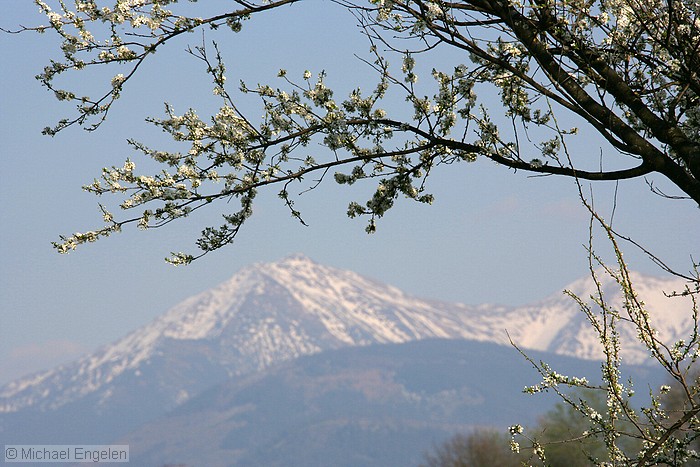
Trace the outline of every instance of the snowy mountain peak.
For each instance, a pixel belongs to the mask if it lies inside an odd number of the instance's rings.
[[[302,253],[296,253],[291,255],[287,256],[276,262],[256,263],[249,267],[257,272],[275,277],[278,276],[319,276],[331,271],[335,273],[340,272],[332,268],[321,265]]]
[[[219,370],[219,374],[233,375],[256,371],[278,362],[328,349],[376,343],[399,342],[431,337],[466,337],[460,315],[407,296],[397,289],[367,279],[355,273],[319,265],[303,255],[294,255],[272,263],[260,263],[244,268],[228,280],[211,289],[184,300],[147,325],[71,364],[9,383],[0,389],[0,412],[15,411],[27,406],[57,407],[103,389],[128,374],[140,374],[156,365],[178,365],[170,355],[182,354],[183,359],[195,359]]]
[[[297,267],[301,265],[308,265],[306,266],[315,265],[319,265],[315,261],[306,255],[302,253],[298,252],[289,255],[274,263],[269,263],[287,267]]]
[[[685,282],[679,278],[662,279],[652,276],[643,274],[635,271],[630,271],[630,279],[635,290],[640,293],[650,293],[654,294],[665,293],[670,294],[675,291],[682,291]],[[597,296],[598,292],[597,287],[590,274],[577,280],[564,287],[564,290],[570,291],[577,296],[585,300],[592,296]],[[607,272],[602,268],[598,268],[594,272],[604,296],[614,296],[620,293],[621,287],[619,283]]]
[[[577,302],[565,293],[557,293],[535,304],[516,308],[517,313],[521,315],[516,326],[509,328],[510,333],[516,343],[525,348],[550,351],[579,358],[599,360],[603,355],[599,339]],[[683,291],[686,283],[683,279],[674,277],[663,279],[631,271],[630,278],[634,290],[649,316],[651,325],[655,328],[661,340],[672,344],[681,339],[688,339],[694,331],[693,306],[690,297],[668,297],[670,293]],[[615,279],[601,269],[594,272],[607,307],[618,311],[623,319],[617,327],[621,337],[622,347],[621,355],[625,363],[642,364],[649,362],[649,353],[638,340],[636,328],[628,318],[624,303],[625,299],[621,286]],[[599,299],[599,291],[595,281],[588,275],[569,284],[564,289],[588,304],[600,320],[599,308],[593,302]]]

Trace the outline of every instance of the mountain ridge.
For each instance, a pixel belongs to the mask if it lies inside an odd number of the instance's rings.
[[[261,370],[279,362],[327,350],[350,346],[404,342],[429,338],[455,338],[508,344],[509,338],[521,347],[592,359],[599,357],[598,345],[575,302],[562,294],[552,295],[534,304],[514,307],[487,304],[467,305],[421,299],[353,272],[321,265],[302,255],[294,254],[274,263],[257,263],[244,268],[219,285],[182,301],[148,324],[72,363],[22,378],[0,387],[0,414],[26,410],[54,410],[92,394],[98,394],[97,399],[106,404],[115,391],[108,386],[123,375],[138,379],[149,368],[158,373],[166,408],[175,407],[206,387],[225,378]],[[649,302],[653,308],[664,308],[668,316],[659,328],[675,341],[692,325],[683,314],[686,308],[661,305],[657,296]],[[666,280],[634,274],[640,295],[681,288],[682,281],[675,279]],[[176,373],[180,364],[173,356],[178,355],[198,361],[201,381],[180,382]],[[591,278],[581,278],[567,287],[584,299],[595,290]],[[603,287],[613,302],[620,299],[615,283],[603,277]],[[647,359],[644,349],[632,348],[627,357],[633,363]],[[627,340],[634,340],[630,330]]]

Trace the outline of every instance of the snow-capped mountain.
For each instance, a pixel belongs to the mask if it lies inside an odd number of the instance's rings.
[[[508,334],[521,348],[543,350],[589,359],[600,357],[599,345],[577,304],[570,298],[558,293],[536,304],[520,307],[489,305],[468,306],[420,299],[352,272],[323,266],[301,255],[295,255],[274,263],[256,264],[243,269],[226,282],[180,303],[148,325],[73,363],[17,380],[0,388],[0,415],[24,411],[52,411],[89,397],[96,409],[128,404],[133,396],[127,388],[140,385],[143,389],[139,397],[149,397],[164,411],[176,406],[210,386],[233,376],[254,372],[286,360],[331,349],[380,343],[398,343],[429,338],[459,338],[508,344]],[[663,337],[675,340],[689,336],[694,326],[688,301],[665,299],[661,291],[682,290],[683,282],[635,275],[635,283]],[[570,285],[568,289],[585,299],[594,291],[592,279],[584,278]],[[601,278],[607,299],[620,305],[620,292],[610,278]],[[637,345],[625,354],[626,362],[637,363],[645,361],[647,353]]]
[[[182,302],[148,325],[133,332],[117,342],[71,364],[15,381],[0,389],[0,412],[13,412],[26,407],[53,409],[90,394],[105,392],[115,380],[129,373],[138,377],[157,362],[175,364],[174,355],[190,361],[196,356],[212,367],[218,367],[217,378],[260,370],[274,363],[325,350],[349,346],[397,342],[433,337],[456,338],[477,335],[464,327],[464,317],[471,309],[461,305],[434,304],[413,298],[394,288],[369,280],[354,273],[321,266],[302,256],[293,256],[276,263],[254,265],[244,269],[222,284]],[[202,383],[212,383],[199,378],[193,387],[184,386],[169,396],[174,404],[181,402]],[[163,381],[165,391],[178,385]],[[106,391],[101,398],[110,398]]]
[[[544,350],[559,354],[597,360],[603,358],[600,339],[578,303],[569,295],[558,293],[538,303],[517,308],[508,313],[510,321],[519,324],[506,327],[513,340],[517,345],[527,349]],[[693,316],[693,305],[690,297],[668,297],[672,294],[685,291],[686,282],[680,278],[661,279],[632,272],[631,279],[634,289],[661,341],[673,344],[684,338],[687,342],[697,328]],[[604,300],[610,309],[620,313],[622,320],[616,325],[621,337],[621,354],[624,364],[643,364],[650,361],[649,352],[638,339],[636,327],[629,321],[620,285],[610,276],[599,269],[596,273]],[[596,319],[601,320],[601,309],[593,303],[599,298],[598,289],[592,277],[588,276],[567,285],[565,289],[588,305]]]

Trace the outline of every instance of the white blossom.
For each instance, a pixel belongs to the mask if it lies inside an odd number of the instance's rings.
[[[116,89],[120,87],[125,80],[125,76],[121,73],[116,75],[112,78],[111,83],[112,87]]]

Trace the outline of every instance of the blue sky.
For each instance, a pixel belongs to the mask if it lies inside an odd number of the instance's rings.
[[[121,165],[127,156],[140,161],[125,141],[132,137],[154,146],[170,144],[159,130],[144,123],[146,116],[161,116],[164,100],[173,103],[180,112],[191,106],[205,114],[217,104],[200,63],[183,52],[187,44],[198,45],[202,36],[191,35],[163,50],[125,90],[103,127],[91,134],[74,127],[53,138],[42,136],[40,130],[70,112],[71,107],[52,98],[33,78],[59,49],[55,34],[0,35],[3,71],[0,75],[0,221],[2,228],[0,275],[0,383],[66,361],[109,342],[146,323],[181,300],[224,281],[242,267],[253,262],[276,260],[299,251],[324,264],[354,270],[423,297],[470,303],[494,302],[508,304],[528,303],[558,291],[586,273],[587,214],[578,201],[573,181],[551,177],[531,178],[484,161],[447,167],[435,174],[429,187],[437,198],[433,207],[401,202],[380,222],[377,234],[365,235],[363,220],[348,220],[344,213],[349,200],[363,201],[370,187],[350,188],[327,183],[298,199],[297,204],[310,226],[305,228],[294,221],[273,193],[261,196],[254,215],[234,245],[185,267],[173,268],[162,260],[171,251],[189,250],[207,219],[217,222],[214,212],[162,230],[143,232],[131,230],[61,257],[49,245],[59,235],[96,228],[100,220],[96,198],[79,188],[100,174],[102,166]],[[342,97],[367,78],[371,71],[352,55],[365,54],[368,47],[350,14],[326,1],[292,7],[246,23],[241,34],[208,35],[219,40],[232,82],[273,82],[280,67],[299,77],[304,69],[325,70]],[[629,235],[682,271],[689,267],[691,255],[699,259],[700,210],[690,202],[665,200],[650,193],[643,180],[620,182],[615,213],[615,228]],[[0,23],[3,28],[44,23],[33,3],[24,0],[6,8]],[[593,185],[596,204],[604,215],[611,212],[614,184]],[[602,143],[587,134],[571,143],[574,151],[598,154]],[[633,269],[658,274],[653,265],[630,247],[625,251]],[[83,73],[72,77],[90,86],[105,76]],[[455,64],[438,55],[434,66]]]

